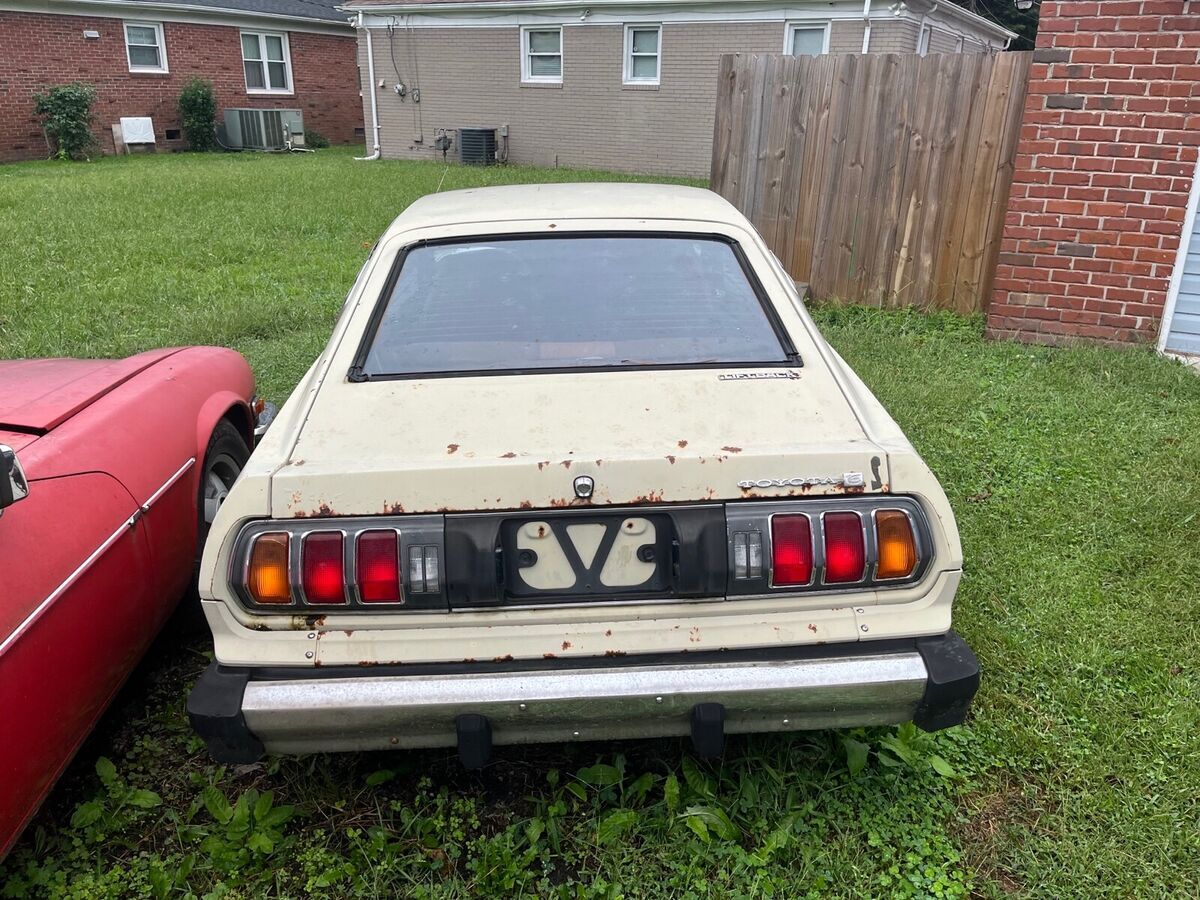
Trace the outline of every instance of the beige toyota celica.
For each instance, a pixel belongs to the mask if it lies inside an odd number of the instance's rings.
[[[484,765],[501,744],[689,735],[700,755],[720,754],[727,733],[781,731],[906,722],[932,730],[962,722],[980,680],[976,658],[950,625],[963,558],[953,514],[935,477],[867,388],[817,332],[792,281],[744,216],[707,190],[655,185],[579,184],[488,188],[431,195],[411,205],[384,234],[352,287],[327,346],[287,401],[220,509],[204,551],[199,588],[216,656],[188,699],[190,720],[218,761],[247,761],[271,753],[449,746],[469,768]]]

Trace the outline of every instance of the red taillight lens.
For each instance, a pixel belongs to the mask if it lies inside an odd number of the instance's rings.
[[[341,604],[346,603],[343,552],[343,536],[339,533],[320,532],[305,536],[302,551],[302,584],[306,601],[310,604]]]
[[[360,598],[365,603],[397,603],[401,601],[401,593],[397,536],[395,531],[367,531],[359,536],[357,548],[357,575]]]
[[[808,584],[812,577],[813,563],[811,528],[807,515],[776,515],[771,519],[773,582],[775,586]]]
[[[826,513],[823,520],[825,552],[825,583],[853,583],[862,580],[865,572],[865,548],[862,521],[857,513]]]

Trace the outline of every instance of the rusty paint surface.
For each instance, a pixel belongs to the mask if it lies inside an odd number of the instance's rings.
[[[881,459],[881,477],[886,480],[887,455],[869,441],[828,372],[818,376],[815,367],[803,384],[781,380],[755,383],[753,404],[722,389],[708,371],[679,371],[592,373],[392,382],[352,385],[326,380],[298,437],[293,456],[307,460],[303,469],[281,464],[272,477],[271,492],[293,516],[298,509],[317,516],[322,503],[340,515],[373,515],[402,496],[404,514],[559,508],[574,501],[571,477],[585,473],[596,481],[590,505],[603,506],[740,498],[739,481],[869,472],[872,458]],[[455,439],[451,442],[410,424],[413,419],[442,420],[454,408]],[[533,397],[533,417],[496,417],[495,409],[529,408]],[[655,400],[630,410],[628,396],[646,392]],[[348,436],[369,421],[370,432],[352,440]],[[787,492],[764,490],[760,496],[785,496]],[[812,489],[812,494],[831,493],[824,486]],[[406,416],[393,415],[402,404]],[[585,400],[588,415],[578,414]]]
[[[218,660],[232,664],[288,664],[313,645],[302,632],[263,634],[247,627],[227,580],[236,529],[246,519],[331,514],[374,515],[402,496],[405,514],[547,509],[583,504],[573,497],[572,478],[585,473],[596,481],[591,507],[841,494],[834,486],[742,492],[737,482],[872,472],[871,485],[920,497],[930,515],[941,578],[956,579],[947,587],[898,592],[891,607],[873,597],[837,598],[845,610],[769,600],[740,603],[594,610],[589,620],[557,610],[489,610],[486,614],[378,616],[352,623],[332,612],[333,628],[358,627],[352,639],[336,633],[320,645],[324,664],[352,665],[361,658],[454,661],[466,646],[479,659],[533,658],[566,640],[578,650],[642,653],[769,644],[778,637],[773,624],[805,640],[853,641],[868,622],[872,637],[941,633],[949,626],[949,609],[962,556],[951,510],[933,476],[890,417],[820,335],[754,229],[723,201],[704,193],[656,186],[645,190],[680,192],[678,201],[661,206],[677,219],[584,218],[559,220],[559,230],[689,230],[696,221],[737,241],[805,364],[803,380],[758,380],[732,395],[711,369],[585,372],[350,383],[345,379],[370,318],[373,298],[380,295],[399,251],[417,240],[478,234],[477,193],[435,200],[439,222],[430,222],[431,207],[415,206],[383,237],[326,349],[285,407],[224,506],[202,567],[200,592],[223,611],[214,628]],[[518,194],[488,226],[491,233],[546,229],[543,203]],[[454,410],[450,444],[438,429],[414,429],[412,421],[445,422],[447,410]],[[495,410],[530,409],[526,416],[496,416]],[[587,202],[612,209],[607,193]]]

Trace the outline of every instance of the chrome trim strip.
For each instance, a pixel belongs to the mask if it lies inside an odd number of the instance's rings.
[[[196,460],[193,456],[182,466],[142,504],[111,534],[10,633],[0,644],[0,655],[4,654],[22,634],[35,624],[50,606],[70,588],[126,531],[134,526],[166,492],[188,471],[195,465]]]
[[[196,459],[193,457],[186,462],[138,508],[144,514],[187,472],[195,465]]]
[[[918,652],[907,652],[866,656],[695,666],[642,666],[454,675],[336,678],[248,682],[241,705],[247,725],[272,753],[455,745],[455,716],[465,713],[485,715],[492,724],[496,744],[687,734],[691,708],[698,702],[720,702],[726,707],[726,732],[783,731],[868,724],[895,724],[910,719],[924,693],[928,672]]]

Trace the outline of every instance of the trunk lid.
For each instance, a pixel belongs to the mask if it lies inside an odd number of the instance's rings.
[[[706,501],[762,496],[780,497],[870,491],[887,485],[886,456],[870,442],[832,375],[820,364],[786,370],[699,369],[435,378],[354,383],[328,381],[321,387],[289,457],[272,478],[272,515],[278,517],[449,512]],[[590,503],[576,497],[575,479],[588,475],[595,483]]]

